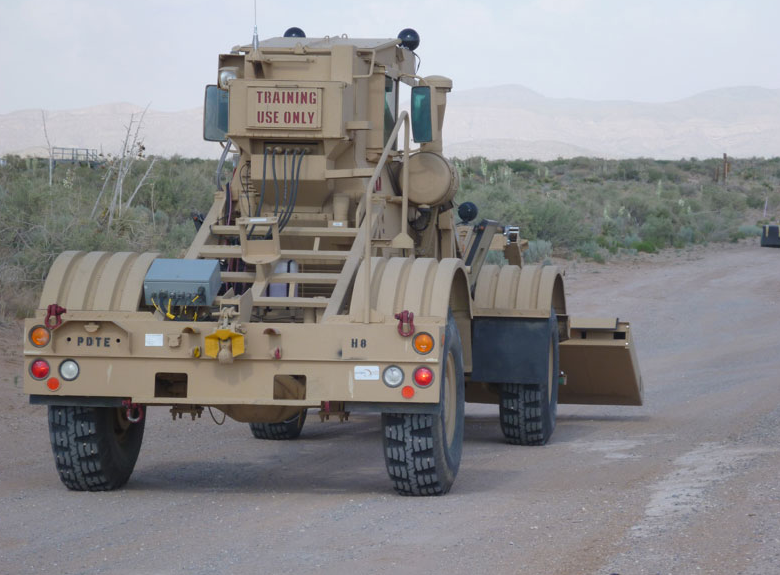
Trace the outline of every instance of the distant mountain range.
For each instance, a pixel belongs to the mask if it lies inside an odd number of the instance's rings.
[[[596,101],[550,98],[518,85],[498,86],[451,93],[445,119],[445,152],[448,156],[465,157],[481,155],[491,159],[554,159],[558,157],[590,156],[611,158],[648,157],[660,159],[701,158],[720,156],[724,152],[734,157],[780,157],[780,91],[755,87],[729,88],[709,91],[681,100],[665,103],[643,103],[627,101]],[[46,112],[47,127],[52,146],[85,147],[115,153],[120,148],[131,114],[139,115],[144,108],[130,104],[112,104],[82,109]],[[167,113],[151,110],[146,113],[142,131],[147,153],[155,155],[214,158],[221,152],[220,145],[202,141],[202,109]],[[46,155],[46,144],[40,110],[25,110],[0,115],[0,154]]]

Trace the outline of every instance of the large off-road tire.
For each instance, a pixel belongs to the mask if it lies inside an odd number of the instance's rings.
[[[403,495],[442,495],[449,491],[456,477],[461,460],[464,422],[464,397],[465,393],[461,339],[454,318],[450,312],[447,323],[443,354],[442,376],[439,414],[406,414],[384,413],[382,417],[383,441],[386,466],[396,491]]]
[[[78,491],[105,491],[120,488],[127,482],[133,471],[140,449],[144,433],[145,419],[133,424],[127,418],[125,408],[57,406],[49,406],[48,413],[50,439],[57,469],[62,482],[68,489]]]
[[[527,446],[544,445],[550,438],[556,425],[559,376],[559,339],[556,315],[552,311],[548,326],[547,335],[549,340],[546,375],[545,381],[532,384],[503,383],[500,388],[500,422],[502,430],[508,443]]]
[[[300,412],[291,418],[280,422],[270,423],[250,423],[249,426],[255,438],[259,439],[278,440],[287,440],[294,439],[299,437],[306,418],[307,411],[305,409]]]

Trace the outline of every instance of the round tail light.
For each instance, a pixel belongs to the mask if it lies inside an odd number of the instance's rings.
[[[383,381],[387,386],[395,388],[402,384],[404,379],[404,374],[402,369],[397,366],[391,365],[386,368],[383,373]]]
[[[62,378],[67,381],[71,381],[77,378],[80,371],[77,362],[71,359],[67,359],[62,362],[59,367],[59,372]]]
[[[33,361],[30,367],[30,372],[33,378],[41,380],[45,378],[49,375],[50,371],[50,367],[47,361],[42,359],[38,359]]]
[[[43,347],[49,343],[50,339],[50,331],[43,326],[40,325],[35,327],[30,331],[29,336],[30,341],[34,346],[39,347]]]
[[[425,367],[420,367],[415,370],[413,377],[415,383],[420,387],[426,387],[430,386],[433,381],[433,372],[429,368]]]
[[[413,346],[416,352],[420,354],[426,354],[432,351],[434,346],[434,342],[433,338],[430,334],[423,332],[416,334],[413,340]]]

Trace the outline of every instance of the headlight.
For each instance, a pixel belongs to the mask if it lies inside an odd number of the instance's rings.
[[[226,67],[219,70],[218,81],[219,88],[223,90],[227,90],[229,82],[237,78],[237,69],[234,67]]]

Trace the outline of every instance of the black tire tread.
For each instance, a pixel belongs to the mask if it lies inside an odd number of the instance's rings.
[[[433,454],[434,444],[433,434],[434,416],[429,414],[383,414],[383,422],[385,445],[385,457],[388,471],[394,487],[399,494],[420,496],[441,495],[449,491],[449,486],[442,482],[437,471]]]
[[[108,429],[106,413],[100,410],[113,408],[73,407],[49,406],[48,416],[51,444],[58,473],[62,482],[68,489],[78,491],[105,491],[117,489],[125,484],[132,473],[137,457],[143,433],[143,421],[132,425],[140,426],[131,439],[129,448],[121,460],[116,457],[115,447],[111,444],[117,440],[113,437],[113,429]]]
[[[270,423],[249,423],[253,436],[258,439],[271,440],[288,440],[295,439],[299,437],[306,418],[306,411],[304,410],[298,415],[286,421]],[[302,417],[302,421],[298,420]]]
[[[501,426],[508,443],[518,445],[544,445],[546,441],[542,416],[542,394],[547,392],[546,386],[539,384],[503,384],[501,391],[501,403],[502,407],[501,420]]]

